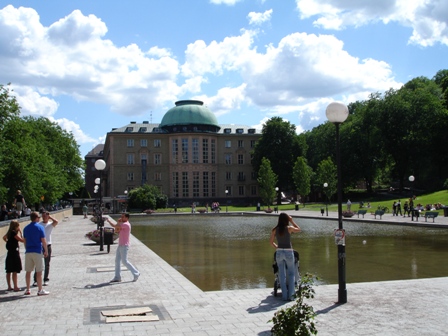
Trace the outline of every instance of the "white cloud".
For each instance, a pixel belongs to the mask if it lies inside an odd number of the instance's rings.
[[[365,1],[341,0],[337,1],[323,0],[296,0],[297,7],[300,13],[302,19],[317,17],[314,24],[325,29],[343,29],[350,26],[356,27],[382,21],[385,25],[389,22],[396,22],[403,26],[412,28],[413,32],[409,40],[410,42],[424,46],[431,46],[437,43],[448,45],[448,2],[444,0],[387,0]]]
[[[218,5],[222,5],[221,4],[232,6],[241,1],[243,0],[210,0],[210,3]]]
[[[273,10],[271,9],[261,13],[251,12],[248,14],[249,24],[252,25],[260,25],[265,22],[270,21]]]
[[[56,122],[63,129],[70,133],[72,133],[75,139],[78,144],[86,144],[91,143],[95,144],[100,143],[104,143],[104,139],[95,139],[89,136],[82,131],[80,125],[72,121],[65,118],[57,119],[51,117],[49,118],[52,122]]]
[[[23,87],[12,85],[14,92],[12,92],[16,97],[19,104],[21,108],[21,115],[30,115],[44,117],[49,117],[53,116],[56,112],[58,108],[59,104],[54,100],[46,96],[42,96],[36,91],[29,87]]]

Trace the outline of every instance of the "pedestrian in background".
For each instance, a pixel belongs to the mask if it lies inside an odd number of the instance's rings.
[[[21,195],[21,190],[17,190],[16,195],[14,199],[13,205],[17,208],[16,209],[18,217],[19,219],[22,215],[22,212],[23,210],[26,206],[25,200],[22,194]]]

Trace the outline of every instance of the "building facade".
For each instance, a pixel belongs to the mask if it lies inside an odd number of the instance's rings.
[[[256,129],[241,125],[219,125],[215,116],[201,101],[187,100],[176,102],[175,106],[165,114],[160,124],[153,124],[145,121],[141,123],[133,122],[125,126],[113,129],[108,133],[102,154],[107,166],[102,175],[102,189],[105,197],[116,199],[123,199],[127,192],[144,184],[150,184],[158,187],[162,193],[168,196],[170,205],[184,206],[193,203],[204,205],[213,202],[248,205],[259,201],[258,186],[255,173],[251,164],[251,152],[261,135]]]

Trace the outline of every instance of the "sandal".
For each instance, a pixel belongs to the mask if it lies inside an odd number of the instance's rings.
[[[25,290],[24,295],[30,295],[31,294],[30,290]]]
[[[14,288],[13,290],[14,292],[18,292],[21,291],[21,288]]]
[[[13,288],[8,288],[7,291],[13,291]]]

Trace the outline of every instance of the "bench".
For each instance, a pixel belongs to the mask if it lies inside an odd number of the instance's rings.
[[[376,220],[376,216],[380,216],[380,219],[382,219],[382,215],[384,215],[384,211],[382,210],[376,210],[374,214]]]
[[[425,215],[425,221],[426,223],[428,218],[432,218],[434,223],[435,218],[437,217],[439,213],[436,211],[426,211],[424,217]]]
[[[364,219],[364,216],[367,212],[367,210],[358,210],[357,213],[359,219],[359,215],[362,215]]]

